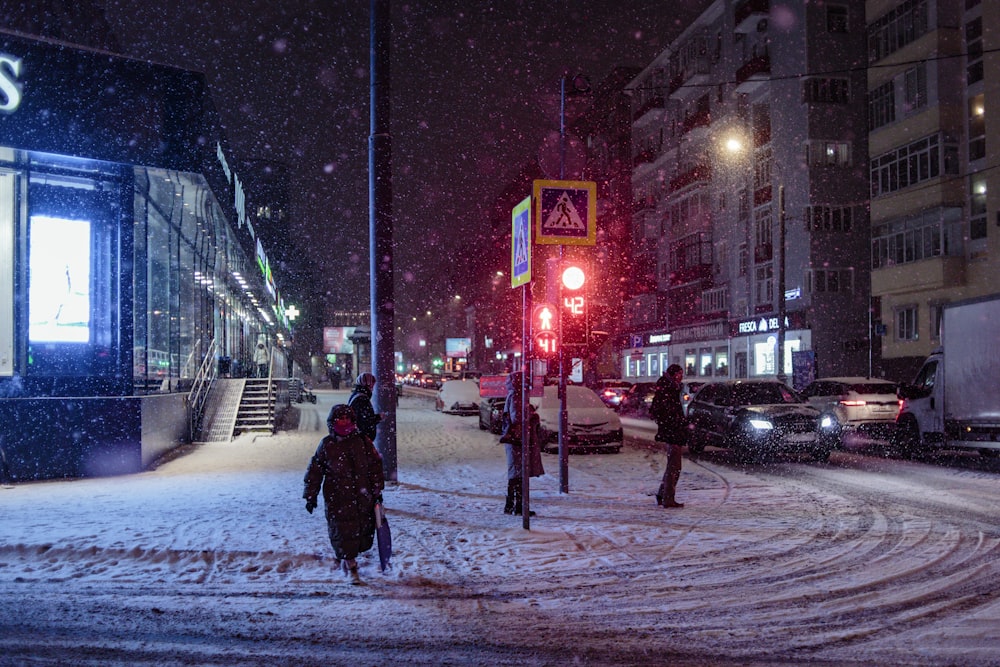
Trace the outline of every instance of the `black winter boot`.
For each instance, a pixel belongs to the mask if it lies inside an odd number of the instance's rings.
[[[515,508],[519,495],[516,489],[516,480],[508,480],[508,484],[506,500],[504,508],[504,514],[512,514],[515,512]]]

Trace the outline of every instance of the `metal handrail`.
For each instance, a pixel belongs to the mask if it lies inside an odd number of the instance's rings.
[[[218,347],[217,342],[214,338],[210,343],[207,351],[203,358],[189,393],[188,400],[190,408],[190,429],[191,438],[194,439],[199,432],[204,414],[204,408],[210,391],[218,372],[218,367],[215,358]]]

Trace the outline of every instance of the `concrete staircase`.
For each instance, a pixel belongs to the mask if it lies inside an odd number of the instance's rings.
[[[267,378],[249,378],[245,381],[233,431],[233,435],[251,432],[273,434],[275,430],[274,397],[271,384]]]

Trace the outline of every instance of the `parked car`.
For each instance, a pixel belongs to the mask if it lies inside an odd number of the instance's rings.
[[[470,415],[478,415],[480,408],[480,396],[478,384],[470,380],[451,380],[443,382],[436,396],[435,408],[447,414]]]
[[[571,449],[583,450],[587,449],[620,451],[623,443],[623,432],[621,422],[616,412],[607,406],[592,389],[579,385],[570,385],[566,387],[567,393],[567,429],[565,435],[567,446]],[[544,393],[542,397],[533,397],[531,401],[536,407],[539,416],[542,445],[542,450],[551,449],[558,441],[558,431],[560,408],[557,385],[544,386]]]
[[[803,389],[802,394],[808,403],[820,410],[821,414],[832,418],[832,422],[824,432],[837,448],[841,445],[844,433],[854,432],[877,438],[887,438],[891,436],[899,410],[898,385],[888,380],[862,377],[833,377],[815,380]]]
[[[613,409],[617,410],[625,393],[632,385],[632,383],[618,379],[605,379],[599,381],[597,391],[599,396],[604,403]]]
[[[688,406],[701,386],[705,385],[706,381],[692,380],[694,381],[684,380],[682,384],[680,397],[683,411],[687,415]]]
[[[699,454],[708,444],[731,449],[736,457],[744,461],[759,460],[777,452],[806,452],[819,462],[828,460],[832,447],[831,440],[820,435],[820,411],[810,405],[790,387],[775,380],[729,380],[706,384],[700,389],[688,406],[688,416],[693,428],[689,450]]]
[[[506,398],[493,397],[495,398],[481,398],[479,406],[479,429],[486,430],[499,435],[502,431],[502,414]]]
[[[649,410],[655,389],[656,382],[641,382],[633,384],[626,390],[622,397],[618,410],[620,414],[641,418],[649,418]]]

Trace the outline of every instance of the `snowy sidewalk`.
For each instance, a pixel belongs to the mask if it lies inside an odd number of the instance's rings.
[[[950,598],[916,597],[934,589],[937,568],[971,562],[975,576],[995,582],[997,543],[914,517],[879,515],[860,494],[828,490],[853,483],[858,473],[829,466],[799,466],[829,481],[816,483],[686,458],[677,496],[688,505],[679,511],[658,508],[651,496],[663,471],[663,455],[654,448],[626,446],[620,454],[570,456],[569,494],[559,494],[557,458],[545,454],[546,476],[532,480],[532,530],[501,510],[506,489],[504,455],[495,435],[479,430],[476,418],[441,415],[427,399],[403,397],[398,410],[399,481],[384,493],[395,546],[394,569],[382,575],[374,549],[359,560],[366,587],[349,586],[332,565],[322,512],[307,514],[301,497],[304,469],[325,428],[326,411],[348,392],[318,391],[318,405],[298,404],[297,430],[196,447],[150,471],[126,477],[31,483],[0,492],[0,664],[35,662],[57,664],[467,664],[770,664],[819,660],[840,664],[1000,664],[997,640],[992,639],[1000,598],[979,594],[957,605],[952,617],[938,613]],[[909,582],[926,571],[928,581]]]

